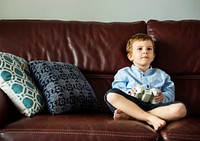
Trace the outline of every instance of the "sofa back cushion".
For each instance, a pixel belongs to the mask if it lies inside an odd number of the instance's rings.
[[[73,64],[81,70],[88,80],[97,96],[101,101],[104,105],[103,97],[106,91],[110,88],[113,77],[117,70],[123,67],[131,64],[128,60],[126,56],[125,47],[128,40],[133,34],[139,33],[146,33],[146,23],[142,21],[126,23],[122,23],[116,22],[112,23],[90,22],[71,21],[37,20],[0,20],[0,52],[8,52],[24,58],[29,61],[34,60],[45,60],[50,61],[65,62]]]
[[[199,43],[200,39],[200,21],[196,20],[169,21],[164,21],[150,20],[147,24],[147,33],[155,39],[156,47],[156,58],[154,62],[154,66],[160,68],[164,70],[171,75],[175,83],[176,95],[176,99],[184,102],[188,107],[191,114],[200,114],[200,109],[199,111],[200,103],[199,104],[200,98],[199,92],[200,84],[200,63],[199,59],[200,55],[200,47]]]
[[[0,52],[9,52],[15,54],[24,58],[28,60],[37,60],[60,61],[64,61],[73,64],[77,66],[84,71],[95,73],[102,73],[106,74],[116,72],[116,70],[120,68],[129,64],[128,60],[125,53],[125,48],[127,40],[134,34],[139,32],[146,33],[146,24],[144,21],[129,23],[110,23],[90,22],[68,21],[64,21],[24,20],[1,20],[0,23]]]

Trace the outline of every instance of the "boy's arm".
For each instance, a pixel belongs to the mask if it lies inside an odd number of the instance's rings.
[[[173,80],[172,82],[170,76],[166,74],[165,84],[163,86],[161,90],[164,96],[163,102],[161,103],[171,102],[175,100],[175,88]]]
[[[128,90],[127,87],[128,80],[122,71],[118,71],[116,75],[114,77],[114,81],[112,83],[112,88],[116,88],[119,89],[124,92],[127,93],[129,92],[129,88]]]

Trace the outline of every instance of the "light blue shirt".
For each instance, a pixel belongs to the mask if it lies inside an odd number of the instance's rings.
[[[150,68],[145,72],[141,71],[140,69],[133,65],[130,67],[126,67],[119,70],[114,77],[114,81],[112,83],[112,88],[117,88],[128,94],[128,93],[131,89],[136,87],[139,84],[143,86],[144,87],[149,89],[154,87],[162,91],[164,98],[162,102],[162,103],[171,102],[175,100],[175,93],[174,95],[175,88],[174,84],[171,80],[170,76],[166,73],[160,69],[156,68]]]

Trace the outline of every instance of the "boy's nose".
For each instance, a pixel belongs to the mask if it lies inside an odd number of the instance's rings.
[[[143,50],[143,54],[147,54],[147,50]]]

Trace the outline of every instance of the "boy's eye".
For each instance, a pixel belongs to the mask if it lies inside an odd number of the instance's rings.
[[[137,50],[142,50],[142,48],[137,48]]]
[[[148,50],[152,50],[152,48],[148,48]]]

